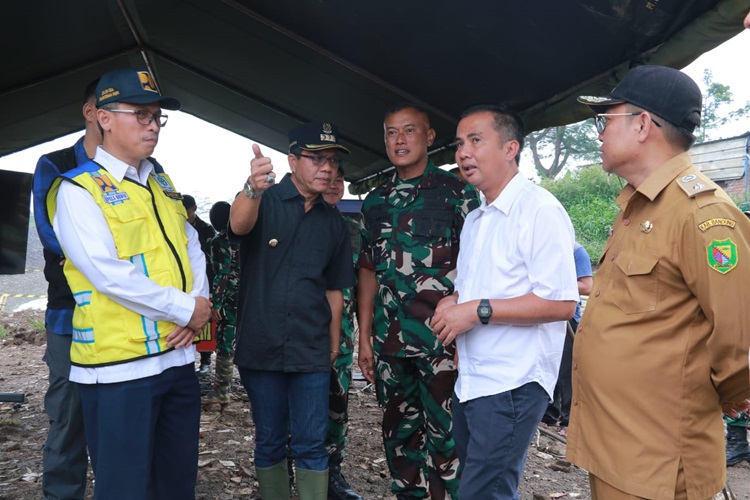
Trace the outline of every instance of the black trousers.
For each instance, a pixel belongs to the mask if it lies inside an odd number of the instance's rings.
[[[550,424],[557,422],[562,426],[567,426],[569,421],[570,410],[572,399],[572,366],[573,338],[567,333],[566,333],[558,379],[555,389],[553,401],[549,404],[547,409],[543,418],[544,422]],[[574,333],[577,330],[578,322],[570,318],[569,323]]]

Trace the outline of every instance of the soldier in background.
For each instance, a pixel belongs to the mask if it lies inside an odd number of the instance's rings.
[[[216,351],[215,382],[211,390],[203,399],[203,403],[218,403],[224,405],[230,402],[230,386],[234,370],[233,360],[234,352],[234,341],[236,333],[239,286],[239,273],[238,245],[229,240],[227,229],[231,205],[223,200],[214,204],[209,213],[210,222],[217,233],[209,242],[209,260],[213,276],[211,288],[213,306],[212,319],[215,323]]]
[[[362,500],[361,496],[353,490],[340,471],[347,439],[349,390],[352,379],[351,368],[353,361],[354,335],[356,328],[355,314],[357,306],[356,285],[343,290],[344,305],[340,341],[340,351],[336,360],[332,365],[329,395],[329,425],[326,443],[329,455],[329,475],[328,498],[332,500]],[[328,191],[322,194],[324,201],[335,208],[344,196],[344,172],[340,165]],[[353,266],[356,266],[361,246],[361,240],[359,223],[350,216],[341,214],[350,234],[352,246]]]
[[[429,323],[439,299],[452,294],[460,232],[466,215],[479,205],[477,191],[453,175],[437,168],[428,158],[428,148],[436,137],[425,111],[413,104],[395,106],[385,114],[384,135],[387,154],[397,172],[367,196],[362,207],[363,225],[358,292],[358,315],[360,330],[359,365],[367,380],[375,383],[379,402],[384,408],[382,432],[387,461],[393,481],[392,490],[399,499],[456,496],[459,483],[459,466],[453,439],[450,402],[456,377],[453,346],[443,347],[433,335]]]
[[[195,198],[188,194],[183,194],[182,203],[186,210],[189,222],[198,233],[201,248],[206,258],[206,272],[208,279],[210,285],[213,281],[213,272],[209,262],[210,248],[210,243],[216,234],[213,228],[196,214],[197,206]],[[200,352],[201,361],[198,371],[201,375],[207,374],[210,369],[210,365],[211,351]]]

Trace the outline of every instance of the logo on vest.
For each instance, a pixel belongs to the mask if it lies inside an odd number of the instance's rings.
[[[100,188],[102,192],[102,196],[104,201],[109,204],[112,205],[120,204],[129,199],[128,194],[119,191],[112,180],[104,173],[93,172],[91,175],[93,179]]]
[[[167,179],[162,175],[160,174],[152,174],[152,176],[156,181],[162,189],[162,190],[166,192],[170,192],[174,191],[174,189]]]

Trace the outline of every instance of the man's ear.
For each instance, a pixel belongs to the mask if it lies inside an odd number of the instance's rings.
[[[96,123],[97,119],[97,110],[94,104],[90,102],[83,103],[82,112],[85,120],[88,122]]]
[[[638,133],[638,137],[639,141],[643,141],[649,135],[657,128],[652,119],[645,113],[641,113],[637,118],[637,122],[639,126]]]
[[[508,159],[515,161],[515,157],[517,156],[520,149],[520,143],[516,140],[510,140],[505,143],[505,153]]]
[[[436,131],[432,128],[430,128],[427,133],[427,147],[432,146],[436,136]]]
[[[288,153],[288,162],[290,170],[292,173],[296,173],[296,172],[298,157],[292,153]]]
[[[95,116],[99,124],[103,130],[110,130],[111,126],[112,114],[103,109],[97,109]]]

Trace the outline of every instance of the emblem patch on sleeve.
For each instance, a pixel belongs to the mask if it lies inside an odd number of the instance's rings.
[[[727,273],[736,267],[738,259],[735,243],[729,238],[724,240],[714,240],[707,246],[707,258],[709,266],[719,273],[723,274]]]

